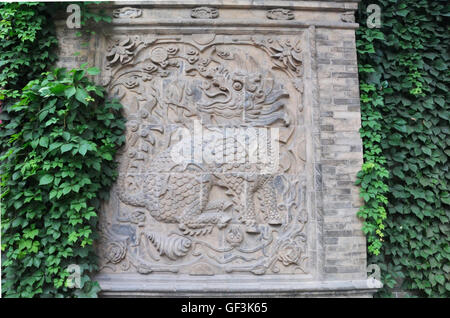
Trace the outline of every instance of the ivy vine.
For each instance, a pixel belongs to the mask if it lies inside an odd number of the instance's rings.
[[[0,149],[2,261],[2,297],[95,297],[99,289],[98,284],[90,279],[90,274],[98,268],[92,244],[96,237],[97,214],[102,200],[106,199],[117,174],[114,158],[117,150],[124,141],[124,120],[120,111],[122,106],[116,101],[108,99],[102,87],[97,86],[88,79],[88,75],[97,75],[100,70],[93,68],[71,70],[58,69],[43,73],[52,67],[56,59],[55,50],[57,42],[51,17],[53,13],[61,8],[61,4],[45,3],[0,3],[0,98],[3,102],[0,118]],[[81,4],[83,26],[90,20],[101,21],[109,20],[99,13],[89,13],[87,5]],[[79,275],[79,280],[71,277],[71,271]]]
[[[2,179],[2,290],[5,296],[21,297],[46,296],[70,296],[74,292],[68,287],[69,265],[74,264],[80,267],[81,286],[76,291],[77,295],[91,295],[99,290],[97,285],[91,282],[88,274],[96,269],[95,253],[92,247],[100,202],[108,197],[109,189],[117,174],[114,158],[117,149],[124,141],[124,121],[120,113],[121,105],[113,101],[105,101],[103,88],[92,84],[84,74],[96,75],[99,70],[92,68],[86,71],[82,69],[67,72],[63,69],[57,69],[44,77],[30,82],[23,90],[20,101],[4,109],[1,117],[3,122],[0,137],[2,155],[0,172]]]
[[[6,297],[95,296],[99,286],[90,280],[89,273],[97,269],[92,246],[100,201],[105,198],[116,175],[114,157],[116,150],[123,142],[124,121],[120,114],[120,104],[107,100],[103,90],[89,81],[85,74],[97,74],[96,69],[66,71],[59,69],[42,75],[57,59],[54,52],[57,42],[51,20],[52,4],[40,3],[5,3],[0,5],[0,97],[8,102],[3,105],[0,137],[2,202],[2,293]],[[450,297],[449,195],[448,190],[449,123],[448,94],[449,77],[448,62],[449,27],[444,19],[450,15],[447,1],[375,0],[382,10],[382,25],[380,29],[366,28],[367,6],[375,1],[363,0],[360,5],[359,20],[362,27],[356,32],[360,77],[362,124],[361,134],[364,146],[364,164],[358,178],[365,204],[358,213],[364,220],[363,230],[367,236],[370,262],[380,265],[385,286],[379,296],[389,296],[394,288],[400,287],[418,296]],[[71,264],[78,264],[81,270],[81,289],[72,289],[67,285],[69,273],[66,269]],[[82,3],[82,25],[89,19],[96,21],[109,21],[109,17],[89,11]]]
[[[56,60],[55,50],[57,42],[53,20],[46,4],[42,3],[14,3],[0,3],[0,97],[14,97],[20,94],[20,89],[24,87],[29,81],[34,79],[49,68]]]
[[[58,42],[56,37],[54,21],[58,14],[62,16],[67,15],[65,11],[68,3],[23,2],[19,3],[10,2],[8,3],[0,3],[0,47],[0,100],[15,98],[20,95],[20,90],[30,81],[40,76],[42,72],[47,71],[57,60],[56,50]],[[73,2],[80,6],[81,28],[77,35],[96,34],[92,26],[102,22],[111,23],[111,18],[98,6],[99,2]]]
[[[384,287],[378,296],[392,296],[392,291],[399,288],[408,292],[410,296],[450,297],[450,259],[449,210],[450,198],[448,190],[449,170],[449,75],[449,27],[445,20],[450,13],[448,2],[427,0],[386,0],[374,1],[381,7],[381,29],[366,28],[367,6],[375,2],[371,0],[360,3],[359,21],[361,26],[357,33],[357,42],[360,76],[362,123],[361,135],[363,139],[365,163],[358,179],[365,205],[358,214],[365,219],[364,230],[367,234],[370,263],[378,264],[381,268]]]

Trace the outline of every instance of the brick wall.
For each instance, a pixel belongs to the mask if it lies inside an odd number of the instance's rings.
[[[323,245],[325,257],[324,262],[324,277],[331,279],[357,279],[365,278],[366,258],[366,240],[361,230],[362,222],[355,216],[363,201],[359,197],[359,188],[354,185],[357,173],[360,169],[363,161],[362,156],[362,144],[359,131],[361,125],[358,82],[357,62],[354,30],[345,30],[318,28],[316,33],[317,69],[320,92],[320,147],[321,159],[320,163],[322,182],[323,212]]]

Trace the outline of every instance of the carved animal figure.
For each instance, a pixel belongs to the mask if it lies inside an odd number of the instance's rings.
[[[259,207],[263,215],[264,220],[273,225],[282,224],[277,208],[273,178],[270,174],[259,174],[274,161],[273,157],[274,153],[268,149],[269,156],[265,162],[249,163],[249,151],[232,135],[225,139],[212,140],[214,144],[208,146],[214,151],[217,158],[222,158],[222,163],[189,162],[177,163],[174,159],[174,144],[150,159],[149,172],[140,171],[148,154],[143,151],[128,150],[128,159],[123,162],[119,177],[119,197],[122,202],[137,207],[145,207],[153,218],[164,223],[177,223],[184,234],[193,235],[199,235],[209,233],[216,224],[220,228],[225,227],[231,219],[226,210],[232,206],[240,215],[240,219],[247,227],[247,233],[258,233],[255,203],[255,195],[259,190],[263,199],[259,201]],[[210,189],[215,185],[228,189],[226,193],[231,200],[219,200],[209,201]],[[188,145],[177,143],[177,147],[182,148]],[[207,149],[208,145],[206,141],[202,146]],[[184,143],[191,143],[188,139],[180,142]]]
[[[119,197],[123,203],[137,207],[145,207],[153,218],[162,223],[178,223],[179,230],[188,235],[199,235],[209,233],[215,225],[220,228],[225,227],[232,218],[227,211],[231,206],[240,214],[239,219],[245,224],[247,233],[258,233],[256,201],[266,223],[274,225],[282,224],[277,208],[273,178],[267,171],[269,166],[275,162],[276,151],[272,151],[268,137],[268,156],[264,162],[252,163],[248,147],[240,142],[236,136],[205,142],[200,146],[205,149],[209,147],[215,152],[222,151],[223,161],[214,163],[189,161],[179,164],[173,157],[174,144],[167,143],[166,148],[161,147],[153,155],[137,140],[149,138],[148,128],[133,126],[129,139],[128,160],[123,161],[119,178]],[[198,86],[198,80],[191,80],[178,76],[164,81],[164,91],[157,94],[151,108],[141,110],[146,112],[145,118],[152,117],[155,113],[164,114],[163,118],[168,118],[168,108],[175,109],[180,123],[184,116],[214,116],[224,118],[243,119],[243,125],[259,126],[270,125],[279,120],[289,125],[284,100],[288,95],[281,84],[275,84],[271,77],[263,79],[262,74],[249,74],[245,76],[237,72],[231,73],[223,67],[208,67],[206,62],[203,69],[197,68],[185,71],[189,74],[198,73],[205,81],[202,86]],[[225,188],[229,199],[210,201],[210,193],[213,186]],[[178,148],[191,147],[191,139],[182,141],[185,145],[177,144]],[[256,200],[256,192],[260,194],[260,199]],[[151,137],[152,142],[152,149],[155,138]]]
[[[208,122],[211,118],[218,117],[229,119],[239,119],[245,123],[255,126],[259,126],[270,125],[278,121],[282,122],[285,126],[289,126],[289,118],[285,105],[285,98],[289,97],[288,93],[280,84],[275,82],[270,73],[263,75],[259,73],[253,73],[245,74],[239,71],[231,73],[224,67],[220,65],[200,71],[194,67],[186,71],[187,75],[197,73],[206,79],[200,88],[202,99],[196,102],[197,113]],[[178,104],[178,108],[184,108],[182,104]],[[191,92],[197,90],[194,86]]]

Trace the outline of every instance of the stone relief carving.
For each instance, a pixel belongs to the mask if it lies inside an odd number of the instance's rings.
[[[355,18],[354,13],[353,11],[349,11],[341,14],[340,17],[342,22],[350,23],[354,23],[355,22]]]
[[[112,198],[104,207],[100,223],[102,254],[102,270],[119,272],[132,271],[144,274],[157,272],[184,273],[192,275],[212,275],[220,273],[247,272],[255,274],[306,273],[307,248],[305,196],[306,188],[303,172],[305,161],[305,134],[303,126],[301,37],[235,36],[207,34],[176,36],[114,36],[109,39],[108,53],[105,57],[103,85],[125,105],[127,121],[126,144],[120,156],[119,178]],[[178,161],[180,151],[188,154],[187,160]]]
[[[123,7],[125,8],[114,9],[113,12],[113,17],[116,18],[137,18],[142,16],[142,10],[137,8],[127,7]]]
[[[294,79],[295,88],[301,92],[303,91],[303,83],[301,77],[303,74],[301,59],[301,51],[300,42],[297,38],[293,43],[291,39],[286,39],[282,40],[278,39],[259,37],[255,36],[253,40],[255,45],[261,48],[271,56],[274,69],[279,69],[287,73],[290,77]]]
[[[293,20],[295,17],[293,12],[292,11],[292,10],[280,8],[276,8],[278,9],[272,9],[267,11],[266,16],[268,19],[277,20]]]
[[[215,19],[219,17],[219,13],[217,9],[216,8],[206,7],[196,7],[198,8],[193,8],[191,11],[191,17],[197,19]]]
[[[118,62],[122,64],[126,64],[132,59],[134,55],[133,51],[134,47],[134,43],[128,38],[122,40],[116,39],[108,48],[108,52],[106,56],[109,66],[113,65]]]

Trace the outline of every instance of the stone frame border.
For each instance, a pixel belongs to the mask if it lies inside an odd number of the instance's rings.
[[[244,288],[240,285],[227,284],[222,286],[220,277],[194,278],[199,283],[203,278],[208,285],[216,283],[214,288],[206,290],[204,285],[192,286],[192,280],[175,285],[166,282],[162,284],[157,282],[162,276],[154,279],[148,275],[138,281],[152,284],[151,290],[142,287],[130,288],[128,283],[135,278],[125,274],[115,275],[119,280],[113,283],[111,275],[100,274],[96,278],[100,282],[103,296],[159,296],[163,295],[216,296],[284,296],[371,296],[380,286],[371,284],[365,279],[366,275],[365,271],[358,271],[345,280],[336,278],[346,275],[334,275],[327,271],[331,264],[327,262],[327,242],[340,240],[335,236],[328,234],[324,217],[327,208],[324,203],[324,184],[323,157],[322,153],[324,146],[321,133],[329,128],[323,125],[324,113],[322,104],[326,96],[321,96],[321,85],[319,77],[320,67],[324,64],[317,49],[317,43],[325,41],[319,31],[330,29],[355,30],[359,24],[342,21],[341,14],[356,10],[358,1],[259,1],[241,0],[237,3],[224,4],[217,0],[206,1],[171,1],[117,2],[105,4],[104,7],[111,10],[125,6],[139,8],[143,13],[142,18],[118,18],[104,28],[121,34],[125,31],[137,33],[150,27],[156,34],[197,33],[211,30],[231,34],[246,34],[250,31],[289,35],[301,28],[307,35],[308,58],[305,62],[305,88],[303,98],[305,109],[305,116],[310,116],[311,128],[308,149],[309,156],[314,153],[314,157],[306,160],[313,172],[309,177],[314,191],[308,194],[308,204],[313,205],[307,210],[312,211],[310,220],[315,222],[315,257],[316,274],[313,281],[294,282],[286,280],[282,288],[271,287],[271,282],[251,287]],[[199,19],[185,18],[174,21],[165,19],[153,20],[145,17],[146,11],[158,8],[175,8],[189,13],[192,8],[204,5],[216,7],[221,11],[238,9],[244,11],[255,10],[263,12],[275,8],[288,8],[296,13],[327,12],[336,16],[335,21],[254,19],[240,22],[236,20],[218,17],[217,19]],[[106,42],[102,39],[105,29],[91,39],[90,47],[85,52],[84,60],[93,65],[102,65],[103,55],[100,53]],[[61,20],[58,24],[59,34],[64,36],[65,23]]]

